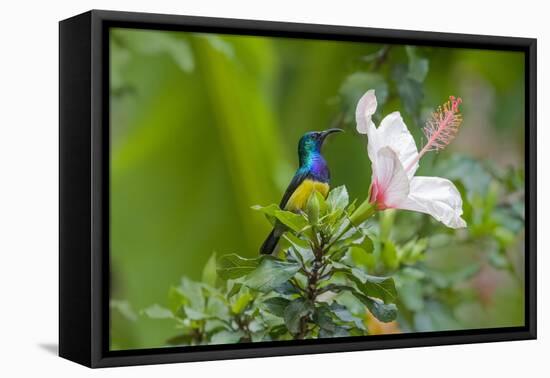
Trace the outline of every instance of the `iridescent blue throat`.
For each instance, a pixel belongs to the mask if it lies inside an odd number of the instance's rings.
[[[309,177],[317,181],[324,182],[329,182],[330,176],[328,166],[320,151],[320,145],[314,141],[311,141],[314,143],[309,144],[305,144],[303,149],[299,147],[299,160],[300,164],[299,171],[302,173],[307,173]]]

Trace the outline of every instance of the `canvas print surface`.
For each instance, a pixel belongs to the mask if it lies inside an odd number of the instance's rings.
[[[525,57],[521,52],[340,41],[113,28],[109,31],[110,239],[110,350],[116,350],[354,337],[523,326],[525,321],[524,275]]]

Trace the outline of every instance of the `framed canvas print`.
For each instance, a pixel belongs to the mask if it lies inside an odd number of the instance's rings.
[[[60,356],[88,366],[97,367],[527,339],[536,338],[536,150],[536,40],[532,39],[101,11],[95,10],[60,22]]]

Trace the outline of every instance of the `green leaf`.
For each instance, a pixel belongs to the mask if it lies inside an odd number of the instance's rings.
[[[367,254],[372,254],[374,250],[374,244],[371,238],[367,235],[365,235],[365,237],[362,242],[361,245],[362,250]]]
[[[332,229],[336,230],[340,229],[345,226],[345,223],[349,223],[349,221],[345,218],[346,213],[344,209],[339,209],[332,211],[330,208],[328,213],[323,220],[324,223],[331,226]],[[337,234],[337,233],[333,231],[333,233]]]
[[[279,206],[275,204],[271,204],[267,206],[265,206],[255,205],[251,207],[251,209],[262,212],[263,213],[269,216],[270,216],[274,217],[276,211],[280,210]]]
[[[354,323],[356,327],[362,330],[366,330],[366,327],[362,318],[354,316],[348,309],[347,307],[343,305],[336,302],[333,302],[330,306],[331,310],[336,317],[342,321],[348,323]]]
[[[416,48],[412,46],[406,46],[405,48],[409,59],[408,70],[407,76],[412,79],[420,83],[424,81],[428,73],[429,69],[429,62],[427,59],[418,57],[416,53]]]
[[[243,312],[247,306],[251,303],[254,298],[249,292],[244,292],[239,295],[235,301],[231,306],[231,311],[235,314],[239,314]]]
[[[212,334],[218,332],[222,330],[229,330],[231,331],[232,329],[229,324],[225,323],[227,322],[220,319],[212,318],[210,319],[205,319],[204,326],[204,332]],[[201,326],[200,322],[194,324],[196,327],[197,325],[200,330]]]
[[[179,287],[170,287],[168,294],[168,306],[171,311],[175,314],[177,315],[181,307],[182,306],[186,303],[186,299],[181,290]]]
[[[235,280],[227,280],[226,285],[226,289],[227,297],[230,298],[239,293],[242,287],[243,287],[242,283]]]
[[[361,60],[365,62],[372,63],[386,58],[390,49],[390,45],[384,45],[379,49],[362,57]]]
[[[275,315],[280,317],[284,317],[284,312],[286,308],[289,304],[290,300],[280,297],[273,297],[264,301],[263,303],[268,311]]]
[[[345,337],[350,336],[350,334],[347,328],[336,326],[334,331],[330,331],[322,328],[319,332],[319,336],[320,338],[341,337]]]
[[[360,284],[356,282],[359,289],[366,295],[382,299],[386,303],[390,303],[395,301],[397,297],[397,292],[393,278],[387,277],[378,277],[369,275],[358,268],[352,268],[351,271],[352,275],[359,280]]]
[[[284,237],[290,244],[292,249],[293,249],[300,255],[302,260],[307,263],[314,259],[314,255],[307,241],[304,240],[297,237],[291,233],[284,233]]]
[[[364,249],[360,247],[355,246],[351,246],[348,253],[352,263],[356,266],[360,266],[365,267],[369,269],[374,269],[376,264],[376,258],[372,252],[373,245],[371,240],[367,236],[362,245],[366,245],[366,246],[371,248],[371,252],[368,252]]]
[[[317,195],[316,196],[317,192],[313,192],[315,193],[309,197],[306,209],[306,212],[308,216],[308,220],[311,225],[317,225],[319,219],[320,213],[320,204],[319,199]]]
[[[397,308],[395,304],[384,304],[382,301],[365,296],[358,293],[353,293],[361,302],[365,304],[371,313],[379,320],[383,322],[390,322],[396,319],[397,315]]]
[[[325,293],[326,292],[330,291],[336,293],[340,293],[345,291],[349,291],[352,292],[356,290],[354,287],[346,285],[335,283],[330,283],[322,287]]]
[[[300,232],[301,231],[308,226],[308,222],[303,216],[287,211],[281,210],[277,210],[274,214],[277,219],[292,230],[296,232]]]
[[[216,283],[217,276],[216,269],[216,253],[214,252],[209,259],[203,269],[202,274],[202,282],[214,287]]]
[[[283,335],[288,335],[288,331],[286,325],[282,324],[273,327],[269,332],[270,335],[273,340],[284,340]]]
[[[508,268],[510,264],[509,263],[505,256],[497,250],[493,250],[489,255],[489,263],[494,267],[498,269],[501,269]]]
[[[348,249],[345,245],[339,244],[340,245],[335,245],[330,251],[330,257],[332,261],[338,262],[345,256],[348,251]]]
[[[144,314],[150,318],[157,319],[170,319],[174,318],[174,314],[168,309],[156,304],[153,305],[143,310],[143,314]]]
[[[370,296],[382,299],[386,303],[394,302],[397,297],[397,292],[393,278],[389,277],[380,277],[369,275],[359,268],[354,268],[344,264],[336,262],[332,262],[333,270],[345,274],[350,280],[354,282],[363,295]]]
[[[181,283],[180,290],[185,299],[186,307],[189,307],[197,311],[203,312],[205,308],[205,299],[203,293],[201,284],[193,281],[183,276]]]
[[[424,300],[423,295],[422,286],[418,280],[409,277],[405,277],[401,283],[399,289],[400,299],[404,306],[411,311],[416,312],[421,311],[424,306]]]
[[[349,311],[346,307],[336,302],[333,302],[330,306],[332,312],[341,320],[347,322],[352,322],[356,319],[355,318]]]
[[[394,69],[393,78],[396,84],[397,90],[401,100],[407,112],[414,115],[418,114],[420,106],[423,100],[424,94],[422,84],[408,76],[408,70],[401,65],[397,65]]]
[[[285,281],[280,285],[274,288],[274,291],[280,294],[285,295],[289,295],[300,294],[300,291],[289,282]]]
[[[244,335],[242,331],[235,331],[231,332],[231,331],[224,330],[213,335],[210,341],[210,344],[233,344],[238,343],[243,335]]]
[[[348,206],[349,200],[349,196],[347,190],[345,186],[340,186],[331,190],[328,196],[326,201],[329,208],[330,212],[334,212],[338,210],[344,210]]]
[[[332,308],[325,304],[320,305],[322,306],[315,308],[312,319],[315,324],[320,327],[319,333],[319,337],[342,337],[349,336],[348,329],[335,323],[332,316]]]
[[[468,197],[475,193],[475,194],[484,195],[489,190],[489,186],[491,182],[491,176],[484,165],[479,161],[469,157],[456,154],[452,154],[454,155],[434,166],[434,175],[443,175],[450,180],[455,181],[459,181],[463,183],[468,193]]]
[[[392,270],[397,268],[399,264],[396,247],[394,243],[388,240],[383,243],[382,253],[381,254],[381,258],[384,264],[387,268]]]
[[[279,206],[275,204],[271,204],[267,206],[265,206],[255,205],[251,207],[252,209],[263,213],[266,217],[269,222],[273,225],[275,225],[276,221],[275,212],[280,210]]]
[[[137,316],[129,302],[125,300],[119,300],[111,299],[109,303],[111,309],[115,309],[116,310],[126,319],[130,321],[135,321],[137,320]]]
[[[337,232],[338,236],[343,228],[350,227],[341,237],[338,243],[345,245],[357,244],[358,245],[362,243],[365,237],[364,229],[362,225],[358,226],[352,225],[350,226],[350,222],[348,219],[344,218],[342,223]]]
[[[313,312],[313,308],[311,303],[303,298],[298,298],[290,303],[286,308],[284,312],[284,316],[285,324],[290,332],[294,334],[298,333],[300,329],[300,322],[302,318],[309,315]]]
[[[322,329],[332,333],[332,332],[336,331],[337,326],[334,322],[331,315],[331,311],[328,305],[324,304],[319,307],[315,308],[312,318],[313,322],[317,325]]]
[[[283,316],[277,316],[273,314],[261,307],[261,317],[260,315],[261,320],[265,327],[266,331],[266,332],[270,332],[269,329],[272,329],[279,326],[283,326],[286,332],[286,326],[284,325],[284,321]]]
[[[457,321],[454,314],[447,306],[443,306],[442,304],[435,301],[431,301],[426,303],[425,311],[417,312],[414,317],[414,327],[418,332],[429,331],[440,331],[460,328],[460,325]]]
[[[244,284],[249,287],[258,291],[267,292],[271,291],[291,278],[297,273],[300,268],[299,264],[284,261],[276,259],[270,256],[266,256],[262,258],[260,265],[257,268],[247,275],[246,280]]]
[[[380,240],[384,241],[389,239],[394,225],[396,212],[394,209],[388,209],[388,210],[381,212],[379,218],[379,229],[380,227],[379,238]]]
[[[338,295],[333,303],[335,302],[343,306],[345,306],[352,315],[361,319],[364,320],[367,312],[367,309],[363,302],[357,298],[356,294],[363,295],[354,288],[352,290],[348,290],[344,291]]]
[[[210,296],[207,300],[205,311],[205,315],[208,317],[214,317],[220,319],[224,319],[228,315],[227,304],[222,298],[214,296]]]
[[[328,207],[328,203],[327,205],[326,199],[320,192],[316,191],[315,191],[313,195],[316,197],[319,204],[320,217],[324,216],[326,214]]]
[[[201,320],[211,318],[211,316],[207,315],[205,312],[191,308],[191,307],[184,306],[183,310],[186,317],[193,320]]]
[[[402,246],[397,248],[397,252],[398,260],[403,264],[408,264],[413,265],[420,260],[424,258],[424,253],[428,245],[428,238],[423,238],[418,240],[414,239],[411,240]]]
[[[253,271],[258,265],[260,261],[260,258],[249,259],[241,257],[236,254],[229,254],[221,257],[218,261],[218,268],[217,272],[220,277],[225,280],[238,278],[246,275]]]

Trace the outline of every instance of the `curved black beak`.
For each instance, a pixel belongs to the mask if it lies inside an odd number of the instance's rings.
[[[343,132],[345,131],[339,128],[331,128],[326,130],[325,130],[321,132],[321,140],[324,140],[328,135],[339,132]]]

